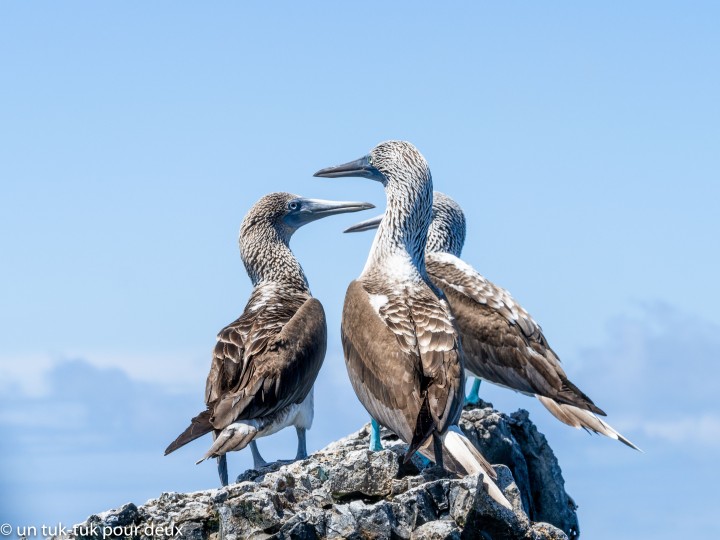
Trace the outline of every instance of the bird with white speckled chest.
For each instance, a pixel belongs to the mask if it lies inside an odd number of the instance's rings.
[[[440,468],[444,466],[444,456],[465,473],[481,472],[489,494],[501,504],[509,508],[509,503],[495,483],[495,471],[457,426],[464,399],[464,378],[462,350],[449,308],[440,291],[430,282],[425,269],[425,239],[431,221],[432,201],[432,177],[426,160],[412,144],[402,141],[388,141],[378,145],[365,157],[343,165],[321,169],[314,176],[333,178],[358,176],[378,181],[384,186],[387,200],[386,217],[380,225],[364,269],[359,278],[350,284],[346,294],[341,325],[341,334],[348,373],[357,396],[372,417],[395,433],[410,446],[405,456],[406,461],[417,451],[428,454]]]
[[[447,195],[435,191],[433,201],[433,218],[427,236],[425,260],[428,274],[434,284],[444,292],[454,316],[462,339],[467,372],[477,378],[467,399],[470,404],[478,403],[479,380],[485,380],[537,398],[558,420],[570,426],[601,434],[624,443],[632,448],[638,448],[595,414],[605,414],[576,386],[569,380],[553,350],[549,346],[540,326],[523,307],[516,303],[508,292],[486,279],[460,258],[466,235],[466,220],[460,205]],[[377,229],[383,219],[381,215],[350,227],[344,232],[357,232]],[[375,431],[372,438],[379,443],[379,435]]]

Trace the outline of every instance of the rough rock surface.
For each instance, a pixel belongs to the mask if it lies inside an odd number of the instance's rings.
[[[384,451],[368,451],[369,426],[332,444],[302,461],[247,471],[228,487],[192,493],[165,493],[139,507],[129,503],[118,509],[92,516],[70,538],[156,538],[232,540],[244,538],[263,539],[395,539],[426,540],[463,539],[565,539],[579,536],[575,505],[564,489],[564,483],[558,463],[544,437],[529,420],[527,412],[522,410],[508,416],[493,410],[490,404],[483,403],[463,412],[461,427],[496,467],[499,486],[513,506],[513,512],[502,507],[489,497],[477,475],[454,479],[416,457],[405,466],[401,459],[406,446],[390,433],[383,432]]]

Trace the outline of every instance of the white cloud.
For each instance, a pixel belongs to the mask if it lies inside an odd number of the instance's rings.
[[[49,428],[61,426],[66,429],[79,429],[86,426],[87,416],[87,409],[80,403],[54,402],[50,408],[46,403],[28,400],[20,407],[12,409],[4,408],[0,413],[0,425],[19,427],[27,430]]]
[[[720,347],[720,328],[706,321],[695,318],[663,305],[647,306],[641,317],[615,319],[610,325],[608,339],[604,345],[581,351],[578,360],[568,365],[572,380],[609,412],[651,418],[659,423],[675,414],[696,417],[705,412],[711,411],[720,416],[716,398],[716,381],[719,370],[717,358]]]
[[[202,397],[205,381],[210,367],[211,351],[175,351],[158,354],[149,352],[93,350],[72,350],[57,354],[32,353],[0,356],[0,392],[13,391],[23,396],[32,397],[46,397],[50,391],[48,375],[59,366],[73,360],[80,359],[91,366],[101,369],[118,369],[137,382],[152,383],[169,392],[195,392]],[[330,349],[327,353],[321,377],[333,385],[349,384],[341,349]]]
[[[48,374],[55,368],[71,359],[81,359],[93,367],[104,369],[111,368],[119,369],[132,379],[139,382],[154,383],[169,391],[179,392],[196,390],[200,392],[204,391],[204,381],[209,369],[211,355],[209,350],[204,356],[201,352],[179,351],[159,354],[143,352],[101,351],[68,351],[61,354],[45,354],[35,353],[0,357],[0,391],[16,390],[23,395],[33,397],[46,396],[49,391]]]
[[[708,446],[720,446],[720,416],[713,414],[703,414],[699,416],[687,416],[672,420],[654,420],[643,423],[642,428],[647,436],[676,444],[684,444],[693,443]]]
[[[24,355],[6,356],[0,358],[0,390],[6,392],[12,389],[16,389],[23,395],[34,397],[47,394],[47,384],[46,375],[58,362],[49,356],[40,354],[28,354]]]

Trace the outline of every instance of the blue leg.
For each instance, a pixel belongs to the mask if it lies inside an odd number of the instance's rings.
[[[381,441],[380,427],[377,421],[373,418],[371,421],[371,427],[370,442],[369,447],[371,451],[379,451],[383,449]]]
[[[250,442],[250,447],[253,458],[253,469],[258,470],[263,467],[267,466],[267,462],[261,456],[255,440]]]
[[[480,400],[479,395],[478,396],[481,380],[482,379],[476,378],[473,383],[472,387],[468,395],[465,400],[465,404],[468,405],[468,404],[473,405],[478,404]]]
[[[295,460],[300,460],[305,459],[308,457],[306,445],[306,429],[296,427],[296,429],[298,440],[298,447],[296,456]]]
[[[217,458],[217,462],[218,472],[222,486],[228,486],[228,476],[227,461],[226,454],[223,454]]]
[[[443,456],[443,448],[442,441],[440,437],[437,433],[433,433],[433,442],[435,461],[435,465],[441,469],[444,469]]]

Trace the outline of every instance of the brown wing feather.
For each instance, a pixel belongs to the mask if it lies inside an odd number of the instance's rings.
[[[447,288],[452,288],[472,299],[479,304],[486,305],[492,309],[513,325],[518,325],[523,334],[531,341],[548,346],[540,326],[523,307],[517,304],[509,292],[488,280],[459,258],[447,253],[429,253],[426,257],[426,268],[434,284],[446,292]]]
[[[319,301],[304,293],[292,295],[269,292],[258,287],[251,296],[242,316],[219,332],[206,385],[205,399],[208,409],[192,420],[191,425],[166,449],[168,453],[212,430],[219,431],[236,420],[255,418],[271,414],[293,403],[301,403],[310,392],[324,359],[327,341],[327,329],[324,311]]]
[[[284,325],[277,324],[275,332],[256,332],[257,338],[263,341],[262,347],[254,347],[252,355],[247,353],[250,347],[246,347],[242,363],[218,354],[217,361],[223,366],[221,373],[226,373],[226,378],[217,380],[216,385],[226,389],[222,394],[211,388],[209,395],[219,397],[208,405],[213,413],[211,421],[216,429],[221,429],[237,420],[256,418],[272,414],[293,403],[301,403],[312,388],[325,356],[327,337],[326,319],[322,306],[318,300],[308,297]],[[287,305],[293,303],[285,301],[283,310],[278,309],[276,321],[286,316]]]
[[[164,454],[167,455],[188,443],[208,433],[213,430],[213,426],[210,423],[210,410],[205,410],[191,420],[191,425],[173,441],[166,449]]]
[[[265,287],[258,287],[253,292],[241,316],[235,321],[222,329],[218,334],[211,365],[211,369],[206,384],[205,402],[212,409],[216,401],[226,394],[246,385],[248,375],[253,373],[253,359],[265,351],[270,340],[280,332],[310,296],[304,293],[281,296],[279,291]]]
[[[463,405],[464,372],[460,359],[462,354],[457,332],[447,303],[444,298],[437,298],[443,294],[425,287],[410,296],[412,303],[412,323],[416,333],[418,349],[424,376],[431,381],[427,386],[428,409],[437,426],[439,432],[444,432],[446,428],[458,421]]]
[[[352,281],[347,291],[342,315],[341,336],[350,381],[360,401],[376,420],[389,428],[405,441],[411,441],[416,419],[422,403],[421,386],[422,373],[417,358],[408,342],[412,338],[400,335],[404,325],[391,323],[386,324],[375,312],[369,301],[368,295],[359,281]]]
[[[450,305],[462,338],[466,367],[472,374],[489,381],[531,395],[538,394],[600,414],[605,413],[568,379],[556,355],[548,345],[539,325],[519,306],[513,301],[509,294],[473,271],[469,272],[446,261],[428,260],[427,270],[432,280],[445,294]]]
[[[392,430],[406,442],[410,442],[417,430],[444,432],[455,420],[461,408],[462,369],[459,358],[457,336],[448,313],[429,288],[420,286],[413,294],[399,296],[381,285],[370,282],[353,281],[346,294],[342,323],[342,339],[349,376],[358,398],[375,419]],[[386,297],[387,301],[376,311],[371,304],[370,295]],[[421,408],[427,399],[430,415],[420,415]],[[418,419],[428,425],[418,426]]]

